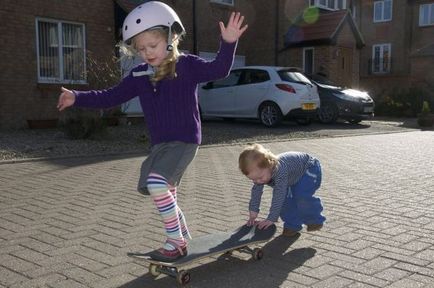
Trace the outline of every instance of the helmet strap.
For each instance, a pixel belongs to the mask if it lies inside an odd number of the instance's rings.
[[[173,51],[173,47],[172,32],[171,26],[169,26],[169,28],[168,37],[166,50],[169,51]]]

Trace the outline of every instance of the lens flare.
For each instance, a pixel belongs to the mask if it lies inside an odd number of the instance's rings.
[[[318,20],[319,16],[319,9],[316,7],[311,7],[306,9],[305,9],[303,13],[303,18],[304,22],[310,24],[314,23]]]

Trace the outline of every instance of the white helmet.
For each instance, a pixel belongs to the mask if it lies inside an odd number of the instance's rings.
[[[185,32],[185,29],[177,14],[171,7],[164,3],[157,1],[149,1],[137,7],[129,13],[124,21],[122,30],[123,40],[124,42],[129,43],[134,36],[146,30],[156,27],[163,26],[169,28],[168,50],[172,50],[172,30],[176,33],[181,34]]]

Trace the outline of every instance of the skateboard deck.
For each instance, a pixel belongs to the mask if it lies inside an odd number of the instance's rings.
[[[190,274],[186,271],[179,270],[179,268],[204,258],[222,254],[236,250],[245,253],[251,254],[255,260],[260,260],[264,254],[260,248],[251,249],[247,246],[265,242],[273,237],[276,231],[276,226],[272,225],[266,229],[261,230],[254,226],[250,226],[244,225],[234,231],[205,235],[192,239],[188,244],[188,254],[170,263],[156,260],[151,258],[151,252],[143,253],[128,253],[128,256],[143,260],[149,263],[149,270],[153,276],[157,276],[161,273],[177,278],[179,284],[187,284],[190,280]]]

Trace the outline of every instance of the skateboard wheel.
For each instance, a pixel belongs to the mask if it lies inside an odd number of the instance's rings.
[[[253,251],[253,258],[256,260],[260,260],[262,259],[264,254],[262,249],[260,248],[255,248]]]
[[[191,279],[190,274],[188,271],[182,270],[180,271],[179,271],[176,278],[177,278],[177,282],[182,285],[188,284],[189,283]]]
[[[156,277],[160,275],[162,273],[157,269],[158,267],[158,265],[154,264],[151,263],[149,266],[149,271],[151,274],[151,275]]]

